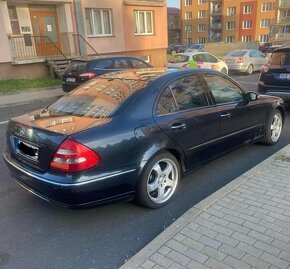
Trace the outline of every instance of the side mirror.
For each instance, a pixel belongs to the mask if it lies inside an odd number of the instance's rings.
[[[255,92],[247,92],[246,94],[246,98],[250,103],[250,101],[254,101],[258,100],[258,94]]]

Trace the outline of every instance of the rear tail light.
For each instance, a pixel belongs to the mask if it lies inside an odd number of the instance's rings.
[[[50,167],[56,170],[67,172],[79,172],[93,167],[97,165],[101,160],[99,155],[89,148],[75,141],[69,139],[65,139],[62,143],[57,150],[53,157]]]
[[[84,80],[88,80],[93,78],[96,77],[96,74],[92,73],[84,73],[79,75],[78,74],[78,78]]]
[[[243,58],[241,57],[240,56],[237,60],[238,65],[239,64],[243,63]]]
[[[268,65],[266,64],[262,66],[260,70],[261,73],[267,73],[269,69]]]

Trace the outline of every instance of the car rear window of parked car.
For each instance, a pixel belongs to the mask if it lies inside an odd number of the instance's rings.
[[[68,72],[72,71],[77,72],[81,72],[85,70],[86,68],[87,62],[85,61],[73,61],[69,63],[67,68],[66,71]]]
[[[228,55],[228,56],[239,57],[243,57],[246,53],[246,51],[242,51],[236,50],[235,51],[231,51]]]
[[[112,59],[104,59],[102,60],[92,61],[88,63],[88,67],[89,69],[93,68],[108,69],[112,69],[114,68],[113,61]]]
[[[270,65],[289,66],[290,64],[290,50],[288,51],[283,51],[273,52],[269,60]]]

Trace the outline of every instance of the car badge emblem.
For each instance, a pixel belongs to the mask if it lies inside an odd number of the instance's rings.
[[[18,132],[19,136],[24,136],[25,132],[25,129],[21,127],[20,128]]]

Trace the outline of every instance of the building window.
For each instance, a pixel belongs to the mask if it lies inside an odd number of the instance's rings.
[[[198,32],[204,32],[206,29],[206,25],[204,24],[198,24]]]
[[[185,12],[185,20],[193,19],[192,18],[192,12]]]
[[[185,6],[189,6],[192,5],[192,0],[185,0]]]
[[[199,0],[198,3],[199,4],[205,4],[206,2],[206,0]]]
[[[138,35],[152,35],[153,33],[153,12],[151,11],[134,11],[135,19],[135,34]]]
[[[268,42],[269,40],[269,36],[267,35],[260,35],[259,38],[259,42]]]
[[[187,42],[188,44],[192,44],[192,38],[187,38]]]
[[[265,12],[270,11],[273,9],[272,2],[265,2],[267,3],[262,3],[261,6],[261,12]]]
[[[109,9],[86,9],[86,19],[87,33],[88,35],[103,36],[111,36],[112,34],[111,12],[111,10]]]
[[[192,25],[185,25],[185,32],[192,32]]]
[[[199,45],[200,44],[204,44],[206,42],[206,38],[204,37],[199,37],[198,40]]]
[[[268,28],[270,26],[271,22],[271,20],[269,19],[262,19],[260,22],[260,28]]]
[[[232,15],[236,14],[236,7],[228,7],[227,10],[227,15]]]
[[[242,24],[242,29],[251,29],[252,27],[252,21],[250,20],[246,20],[248,21],[243,21]]]
[[[16,34],[20,34],[20,30],[17,14],[15,6],[9,6],[8,9],[10,21],[12,32],[12,33],[16,35]]]
[[[235,42],[235,37],[233,36],[226,36],[226,41],[227,43],[231,43]]]
[[[249,35],[245,35],[247,36],[242,36],[242,42],[250,42],[251,40],[251,36]]]
[[[235,29],[235,21],[230,21],[232,22],[227,22],[227,30],[231,30]]]
[[[245,5],[243,8],[243,14],[249,14],[253,13],[253,5]]]
[[[206,10],[202,10],[198,11],[198,18],[205,18],[206,16]]]

